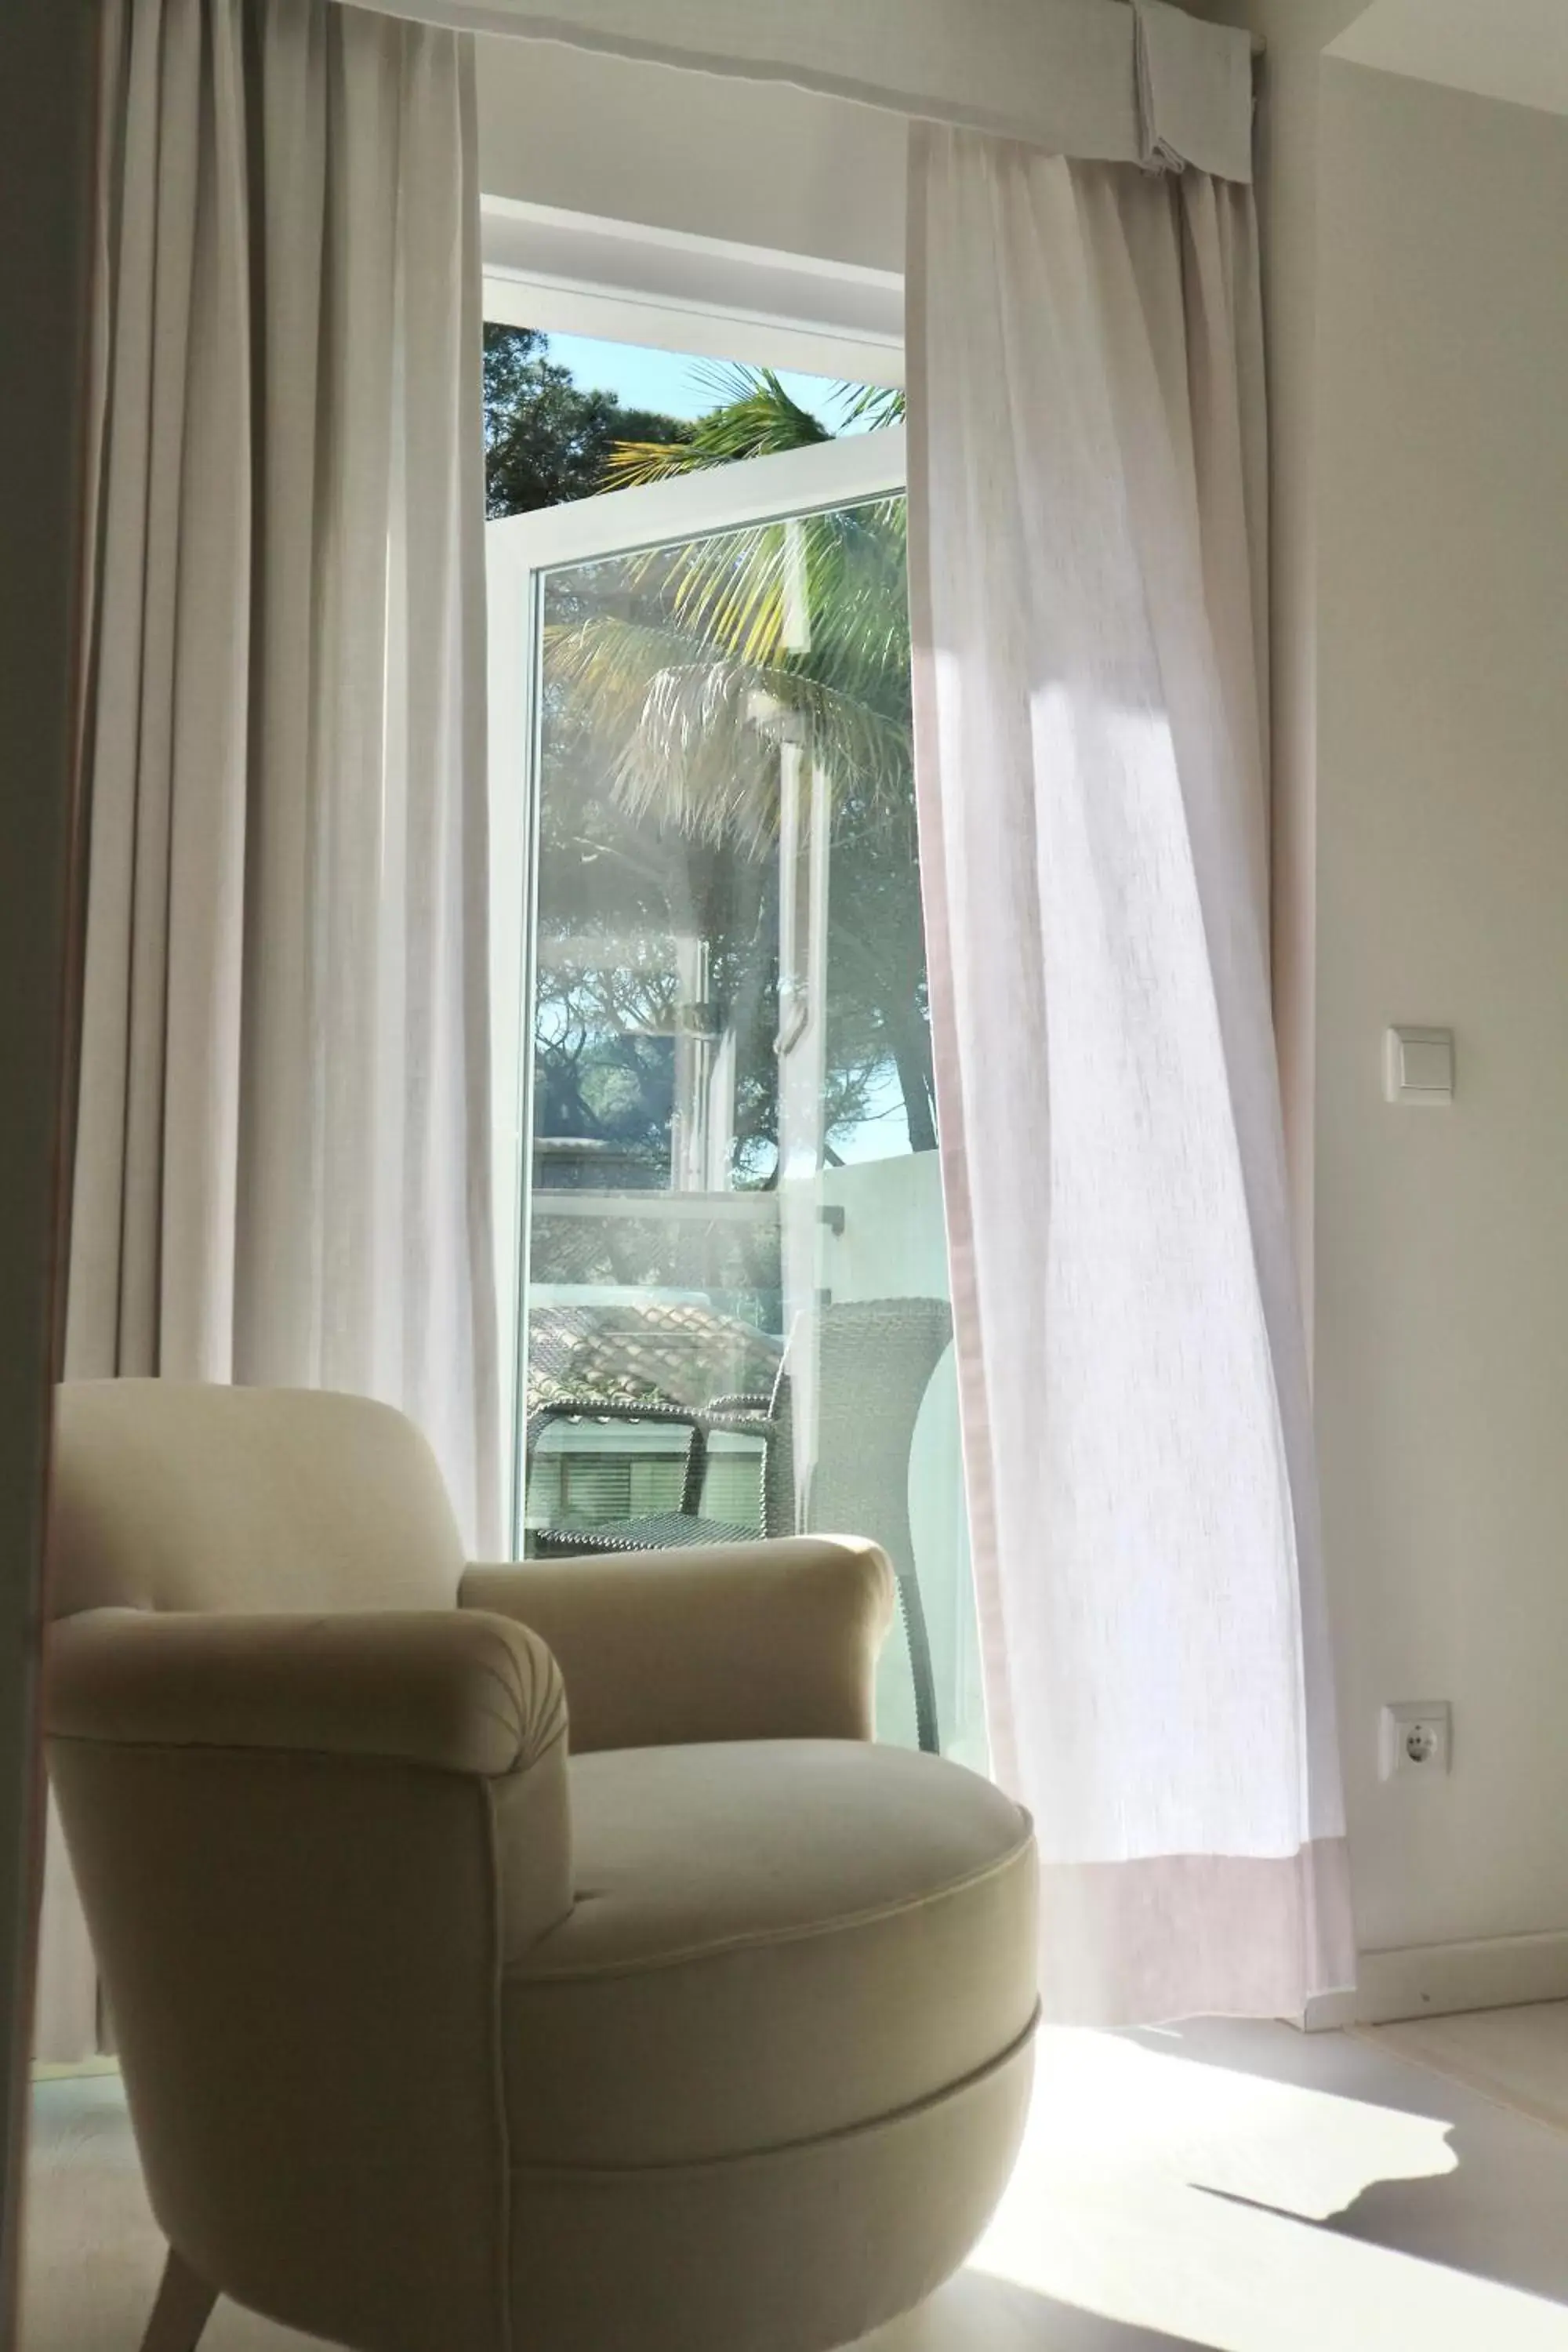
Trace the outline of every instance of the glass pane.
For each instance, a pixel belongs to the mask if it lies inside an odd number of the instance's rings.
[[[528,1228],[525,1545],[559,1553],[829,1526],[876,1537],[896,1560],[907,1605],[879,1687],[879,1732],[983,1759],[947,1306],[913,800],[902,499],[883,499],[552,572],[541,596],[538,903],[531,1034],[531,1176]]]

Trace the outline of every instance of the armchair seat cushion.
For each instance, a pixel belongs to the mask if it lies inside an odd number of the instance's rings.
[[[679,2164],[781,2149],[904,2114],[987,2072],[1028,2036],[1036,2004],[1035,1850],[1027,1815],[984,1780],[931,1756],[847,1741],[793,1740],[602,1751],[570,1765],[577,1904],[504,1981],[503,2047],[513,2165],[597,2168]]]

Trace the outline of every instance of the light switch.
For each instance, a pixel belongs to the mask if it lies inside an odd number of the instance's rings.
[[[1447,1030],[1394,1026],[1386,1033],[1385,1083],[1389,1101],[1407,1105],[1440,1105],[1451,1102],[1455,1089],[1455,1055],[1453,1032]]]

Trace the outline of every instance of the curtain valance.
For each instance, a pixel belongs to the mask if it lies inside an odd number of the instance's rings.
[[[920,118],[986,131],[1080,160],[1131,162],[1159,168],[1191,166],[1233,182],[1251,179],[1252,44],[1247,32],[1204,22],[1161,0],[356,0],[391,14],[489,33],[547,40],[735,78],[783,81]]]

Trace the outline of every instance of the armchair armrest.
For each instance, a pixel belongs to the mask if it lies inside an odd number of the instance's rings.
[[[351,1612],[340,1614],[184,1614],[103,1608],[60,1621],[51,1629],[46,1691],[46,1724],[50,1738],[170,1748],[296,1749],[318,1756],[379,1758],[494,1779],[517,1771],[538,1759],[565,1730],[565,1700],[560,1673],[544,1643],[515,1620],[461,1611]]]
[[[565,1677],[574,1750],[784,1738],[870,1738],[873,1732],[874,1667],[893,1612],[894,1585],[889,1562],[878,1546],[854,1538],[811,1535],[781,1539],[468,1568],[459,1589],[460,1607],[518,1619],[547,1642]]]
[[[268,2303],[346,2342],[497,2344],[504,2339],[508,2159],[497,2041],[500,1972],[566,1916],[574,1903],[563,1691],[549,1650],[522,1626],[449,1608],[431,1612],[237,1616],[98,1610],[57,1622],[49,1636],[46,1707],[49,1767],[121,2047],[153,2212],[191,2268],[208,2279],[266,2280]],[[287,2151],[265,2198],[235,2195],[230,2149],[237,2114],[255,2118],[269,2147]],[[451,2254],[431,2271],[431,2215],[449,2215]]]

